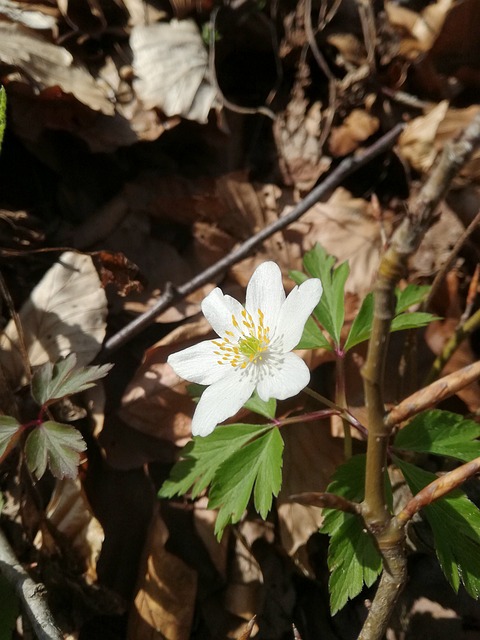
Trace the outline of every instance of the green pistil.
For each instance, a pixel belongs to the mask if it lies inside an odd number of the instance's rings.
[[[263,351],[262,344],[260,340],[254,336],[250,336],[239,340],[238,345],[239,349],[242,354],[246,356],[250,359],[253,359],[258,353]]]

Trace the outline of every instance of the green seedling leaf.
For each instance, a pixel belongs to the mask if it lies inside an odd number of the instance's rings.
[[[16,444],[22,432],[21,426],[15,418],[8,416],[0,416],[0,460],[1,462]]]
[[[411,422],[398,432],[395,438],[394,445],[397,449],[447,456],[464,461],[469,461],[480,456],[480,441],[476,439],[480,437],[480,424],[464,418],[460,415],[446,411],[438,410],[430,410],[422,413],[415,417]]]
[[[218,426],[213,433],[206,437],[196,437],[184,447],[181,454],[182,459],[173,466],[169,479],[163,485],[158,493],[159,497],[168,498],[178,495],[183,495],[191,491],[192,499],[196,498],[211,482],[220,465],[244,445],[272,428],[270,425],[259,425],[234,424]]]
[[[334,266],[336,259],[328,254],[318,243],[313,249],[304,255],[304,267],[311,276],[319,278],[322,282],[323,290],[322,298],[314,311],[314,315],[320,323],[327,331],[338,347],[340,343],[340,334],[344,321],[344,297],[345,283],[349,274],[349,263],[343,263],[336,268]]]
[[[73,478],[77,477],[80,458],[80,453],[86,449],[86,445],[79,431],[67,425],[51,421],[47,421],[32,430],[25,443],[25,452],[27,465],[30,471],[39,479],[43,476],[48,465],[53,475],[60,479],[66,477]]]
[[[97,366],[92,366],[75,368],[77,360],[73,353],[53,364],[48,362],[43,365],[34,373],[31,386],[32,392],[32,396],[39,405],[43,405],[62,398],[85,390],[95,385],[96,381],[106,376],[113,365],[109,364]]]
[[[393,318],[391,326],[391,332],[410,329],[414,329],[426,326],[431,322],[439,319],[439,317],[429,313],[421,312],[412,312],[410,313],[403,313]]]
[[[328,340],[324,335],[318,325],[312,317],[309,317],[305,325],[301,340],[300,341],[296,348],[299,349],[306,349],[323,348],[331,351],[332,347]]]
[[[208,508],[219,509],[215,526],[215,533],[220,540],[226,526],[230,523],[238,522],[245,511],[253,489],[255,510],[265,519],[272,505],[273,496],[277,496],[281,486],[282,477],[281,473],[283,449],[284,445],[283,440],[278,429],[273,428],[237,451],[226,460],[218,469],[213,479],[209,497]]]
[[[374,313],[374,300],[373,293],[369,293],[364,299],[360,308],[353,322],[344,346],[344,351],[346,351],[369,338],[371,333]]]
[[[270,398],[267,402],[261,399],[255,390],[252,396],[244,405],[245,408],[266,418],[271,419],[275,419],[276,407],[277,403],[275,398]]]
[[[3,139],[6,126],[6,116],[7,100],[5,88],[2,86],[0,86],[0,152],[2,148]]]
[[[480,596],[480,511],[467,497],[461,490],[454,490],[446,497],[424,507],[422,511],[433,532],[435,551],[445,576],[456,593],[461,582],[469,594],[477,600]],[[415,495],[428,484],[437,479],[437,476],[394,457],[394,462],[401,470],[411,491]]]
[[[333,615],[345,605],[348,599],[355,597],[362,589],[364,584],[369,587],[374,583],[382,568],[382,561],[373,538],[366,530],[362,520],[359,516],[325,508],[324,513],[325,517],[320,531],[327,534],[331,537],[328,555],[328,564],[331,572],[329,583],[331,613]],[[356,455],[337,469],[326,491],[342,496],[351,501],[362,502],[364,495],[364,484],[366,459],[364,455]],[[390,483],[385,475],[389,505],[393,502]]]
[[[429,285],[420,285],[410,284],[401,291],[397,287],[395,294],[397,298],[395,314],[397,315],[408,310],[412,306],[423,302],[427,296],[431,288]]]

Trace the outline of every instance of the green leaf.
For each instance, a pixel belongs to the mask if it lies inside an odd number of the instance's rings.
[[[348,599],[355,597],[362,589],[364,584],[371,587],[382,569],[382,561],[373,538],[366,530],[363,522],[360,517],[336,510],[324,509],[325,517],[320,531],[331,536],[328,554],[328,564],[331,572],[329,583],[331,612],[332,616],[345,605]],[[351,501],[362,502],[364,495],[364,485],[366,457],[358,454],[337,469],[326,491],[342,496]],[[392,503],[391,487],[386,474],[388,502]]]
[[[220,466],[212,481],[208,506],[212,509],[219,509],[215,526],[215,534],[220,539],[226,526],[230,523],[238,522],[244,513],[254,486],[254,501],[255,509],[265,519],[272,505],[273,496],[277,496],[281,486],[282,477],[281,473],[283,448],[283,440],[277,428],[273,428],[234,453]]]
[[[446,411],[438,410],[432,410],[421,413],[417,416],[398,432],[395,438],[394,445],[397,449],[447,456],[464,461],[469,461],[480,456],[480,441],[476,439],[480,437],[480,424],[464,418],[460,415]]]
[[[442,569],[453,589],[457,592],[461,581],[469,594],[477,600],[480,596],[480,511],[467,497],[461,490],[455,490],[445,497],[425,507],[421,510],[433,531],[435,550]],[[401,470],[411,491],[415,495],[428,484],[437,479],[435,475],[394,457],[394,462]]]
[[[178,495],[185,495],[192,487],[192,498],[197,497],[211,482],[220,465],[239,449],[253,439],[273,428],[269,425],[230,424],[217,427],[213,433],[206,437],[197,436],[185,446],[181,453],[182,459],[173,466],[169,479],[165,481],[158,494],[159,497],[168,498]]]
[[[318,325],[312,317],[309,317],[305,325],[301,340],[300,341],[296,348],[299,349],[306,349],[323,348],[331,351],[332,347],[329,341],[324,335]]]
[[[0,86],[0,152],[2,148],[4,133],[6,126],[6,114],[7,100],[5,88],[2,86]]]
[[[334,268],[336,259],[328,254],[318,243],[313,249],[304,255],[304,267],[311,276],[319,278],[322,282],[323,290],[322,298],[314,311],[314,316],[327,331],[338,347],[340,343],[340,335],[344,320],[344,295],[345,283],[349,273],[349,266],[346,262]]]
[[[22,432],[20,423],[15,418],[3,415],[5,416],[0,416],[0,461],[15,445]]]
[[[429,285],[420,285],[410,284],[401,291],[398,287],[395,292],[397,298],[395,314],[397,315],[407,310],[412,306],[421,303],[427,296],[431,288]]]
[[[79,431],[67,425],[51,421],[47,421],[33,429],[26,440],[25,451],[27,465],[31,472],[39,479],[43,476],[48,465],[52,474],[58,478],[68,477],[73,478],[77,477],[80,458],[80,453],[86,449],[86,445]]]
[[[391,332],[403,330],[418,328],[426,326],[431,322],[439,319],[439,317],[430,313],[420,312],[413,312],[409,313],[403,313],[393,318],[391,326]]]
[[[44,405],[55,400],[83,391],[95,385],[97,380],[107,375],[113,365],[109,364],[97,366],[79,367],[75,369],[77,358],[73,353],[53,364],[49,361],[43,365],[34,373],[31,386],[32,392],[32,396],[39,405]]]
[[[261,399],[255,390],[251,397],[244,405],[245,408],[253,412],[263,416],[269,419],[275,419],[276,407],[277,403],[275,398],[270,398],[267,402]]]
[[[369,293],[364,299],[360,308],[353,322],[343,349],[347,351],[354,346],[369,339],[371,333],[374,313],[374,298],[373,293]]]

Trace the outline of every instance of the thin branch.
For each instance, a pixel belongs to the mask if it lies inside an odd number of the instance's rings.
[[[385,420],[386,427],[390,429],[419,413],[439,403],[480,378],[480,361],[477,361],[438,380],[411,395],[391,410]]]
[[[43,584],[34,582],[27,572],[19,562],[14,553],[3,532],[0,529],[0,571],[14,588],[24,607],[38,640],[63,640],[63,634],[57,626],[48,607],[45,595],[46,590]]]
[[[215,279],[233,265],[246,257],[267,239],[275,233],[285,228],[297,220],[323,197],[338,186],[349,176],[392,147],[404,128],[404,124],[399,124],[363,151],[343,160],[322,183],[316,187],[298,204],[286,215],[278,219],[248,239],[236,249],[189,281],[175,289],[172,287],[161,296],[152,308],[138,317],[110,338],[105,344],[102,354],[102,358],[106,358],[114,351],[129,341],[153,322],[157,316],[168,308],[176,301],[185,297]]]
[[[360,511],[360,504],[348,500],[341,496],[326,492],[303,492],[305,493],[290,495],[289,499],[294,502],[305,505],[339,510],[348,513],[359,515]]]
[[[433,481],[416,494],[405,506],[396,517],[398,522],[403,526],[419,511],[424,507],[441,498],[448,494],[480,471],[480,457],[478,457],[468,463],[464,464]]]

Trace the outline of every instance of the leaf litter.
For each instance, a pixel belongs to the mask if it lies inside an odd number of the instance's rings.
[[[382,248],[405,211],[405,200],[413,196],[445,143],[465,127],[479,110],[478,40],[475,2],[385,3],[386,15],[376,20],[375,43],[352,4],[320,4],[310,16],[313,33],[309,31],[305,3],[287,7],[254,7],[253,14],[275,35],[266,47],[263,30],[251,31],[231,49],[226,34],[246,34],[247,17],[242,6],[222,8],[215,23],[209,3],[174,3],[177,19],[172,20],[153,3],[134,0],[1,2],[0,78],[8,97],[7,134],[0,159],[1,254],[4,276],[20,315],[18,327],[4,308],[5,326],[0,342],[0,361],[19,402],[29,369],[74,352],[82,365],[98,357],[104,339],[151,307],[168,288],[181,285],[286,212],[343,157],[362,149],[400,120],[408,123],[393,152],[347,182],[286,229],[271,236],[258,250],[158,317],[157,322],[114,356],[117,364],[104,382],[103,395],[88,391],[79,400],[88,415],[79,421],[88,446],[78,480],[41,481],[42,504],[27,491],[13,519],[36,540],[39,555],[53,559],[74,556],[80,561],[61,584],[67,594],[82,584],[82,606],[63,607],[64,626],[81,637],[102,638],[111,630],[86,592],[99,588],[106,611],[112,611],[117,638],[292,637],[292,621],[306,640],[309,628],[326,637],[353,638],[354,601],[332,621],[303,594],[328,599],[317,583],[328,575],[317,529],[323,518],[321,509],[289,503],[288,495],[325,488],[341,458],[342,443],[336,421],[285,428],[284,485],[270,520],[262,524],[249,508],[220,544],[214,536],[215,513],[207,510],[205,496],[156,504],[153,496],[189,436],[194,400],[166,363],[169,354],[210,335],[210,327],[198,317],[200,301],[217,284],[239,300],[255,267],[267,258],[280,264],[287,289],[293,286],[287,271],[301,269],[302,256],[318,242],[340,262],[350,261],[344,339],[364,297],[371,289]],[[433,310],[443,318],[430,326],[417,344],[417,361],[404,362],[404,338],[395,333],[387,366],[403,372],[400,388],[387,388],[388,401],[395,403],[417,384],[460,320],[475,265],[479,260],[478,243],[470,242],[452,267]],[[462,172],[408,272],[406,283],[429,284],[480,205],[478,156]],[[346,364],[351,410],[362,420],[364,403],[359,370],[366,351],[360,343]],[[321,349],[301,352],[323,394],[332,394],[331,353]],[[66,252],[45,272],[45,258],[28,250],[66,244],[94,255]],[[423,576],[416,576],[417,582],[406,590],[407,623],[415,630]],[[452,410],[478,411],[478,383],[451,399]],[[446,373],[479,358],[476,341],[463,344],[445,369]],[[448,601],[454,616],[480,620],[480,614],[461,599]],[[275,112],[275,122],[243,111],[260,107]],[[1,487],[18,508],[18,489],[11,480]],[[437,613],[439,588],[428,591],[433,623]],[[304,408],[300,399],[282,406],[283,416]],[[241,104],[225,108],[223,96],[237,95]],[[389,631],[392,638],[404,637],[399,621]],[[41,575],[53,593],[59,585]],[[244,410],[241,420],[254,422],[255,417]],[[124,599],[123,609],[113,592]]]

